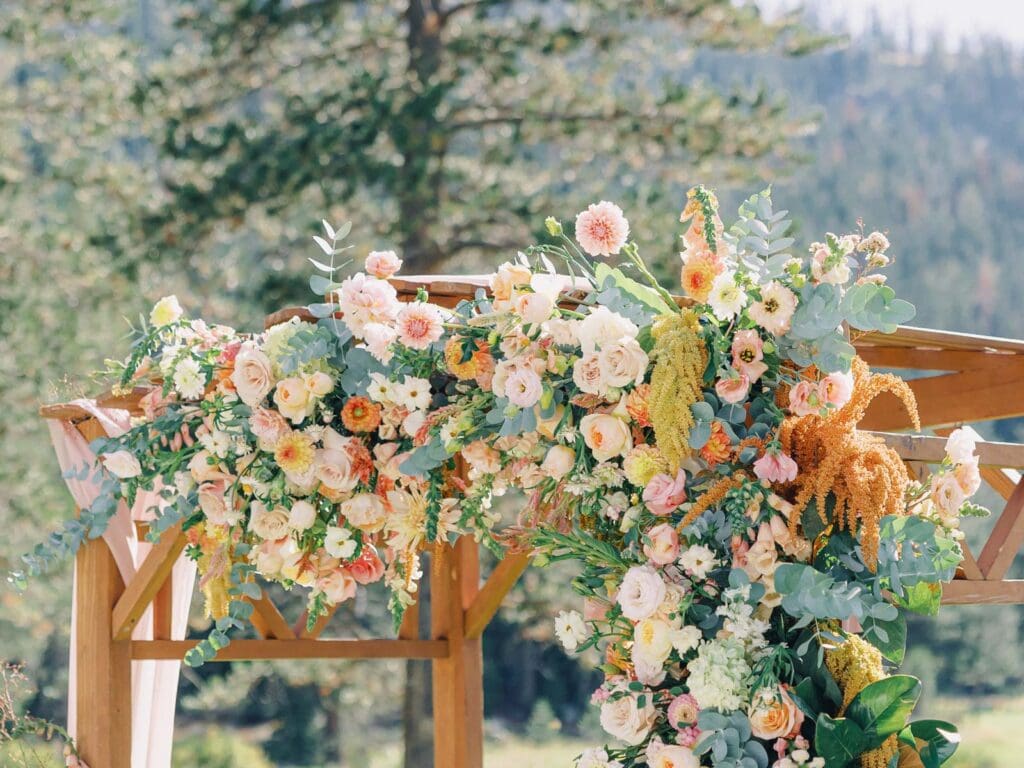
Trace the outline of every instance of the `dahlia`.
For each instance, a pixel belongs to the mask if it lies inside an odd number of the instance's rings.
[[[440,310],[437,306],[423,302],[414,302],[405,305],[398,314],[397,321],[398,338],[401,343],[409,348],[421,350],[427,349],[431,344],[441,338],[443,331],[443,318]]]
[[[311,438],[303,432],[292,431],[280,438],[275,445],[274,452],[275,460],[280,468],[289,474],[302,475],[312,468],[315,458],[315,451]]]
[[[627,240],[629,233],[629,225],[621,209],[613,203],[604,201],[591,205],[577,216],[575,226],[576,239],[585,252],[592,256],[608,256],[618,254]]]
[[[687,258],[681,272],[681,284],[686,295],[698,302],[703,303],[707,301],[710,293],[712,284],[723,268],[721,261],[708,251],[704,251]]]
[[[341,412],[341,419],[343,424],[351,433],[366,433],[371,432],[377,428],[381,421],[381,407],[362,396],[356,396],[350,398],[345,404]]]

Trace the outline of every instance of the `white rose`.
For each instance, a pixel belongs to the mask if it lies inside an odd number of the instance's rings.
[[[381,529],[385,523],[386,508],[381,498],[375,494],[361,493],[339,504],[339,512],[353,525],[367,532],[373,532]]]
[[[630,745],[638,745],[642,743],[650,731],[657,717],[657,712],[652,702],[653,696],[649,694],[645,696],[644,707],[638,707],[636,695],[629,694],[610,698],[601,705],[600,721],[603,728],[611,735]]]
[[[579,424],[585,443],[598,461],[606,461],[614,457],[625,455],[633,446],[631,431],[625,421],[609,414],[592,413],[584,417]]]
[[[661,667],[673,650],[673,629],[667,622],[654,618],[647,618],[639,621],[634,628],[634,641],[632,651],[632,657],[634,661],[640,659],[654,666]]]
[[[274,401],[283,416],[296,424],[302,422],[310,412],[312,404],[310,393],[306,388],[303,380],[298,377],[289,377],[278,382],[274,397]]]
[[[316,508],[309,502],[305,500],[297,500],[293,505],[290,511],[288,519],[288,524],[291,529],[300,532],[308,530],[315,523],[317,516]]]
[[[126,450],[121,450],[110,453],[101,455],[103,465],[106,469],[120,479],[126,479],[138,476],[141,472],[141,466],[139,461],[133,454]]]
[[[243,402],[251,407],[259,405],[273,387],[273,377],[271,363],[268,357],[260,350],[250,346],[243,346],[236,357],[231,379],[239,397]]]
[[[561,611],[555,619],[555,633],[565,650],[571,652],[576,650],[580,644],[586,641],[589,635],[586,625],[581,614],[576,611]]]
[[[599,353],[591,353],[576,360],[573,367],[573,381],[580,390],[586,393],[597,395],[603,395],[607,388],[602,367],[600,363]]]
[[[631,567],[625,575],[617,595],[617,602],[621,606],[623,615],[635,622],[647,618],[657,611],[666,593],[666,586],[661,576],[653,567],[647,565]]]
[[[977,439],[975,435],[965,428],[957,428],[948,436],[945,448],[946,453],[955,464],[965,464],[974,462]]]
[[[253,502],[250,511],[249,529],[264,540],[276,540],[287,536],[289,532],[289,520],[288,511],[282,507],[277,507],[269,511],[261,502]]]
[[[638,327],[628,319],[603,306],[597,306],[580,323],[576,330],[583,351],[588,354],[596,351],[604,345],[621,340],[624,337],[636,337],[639,331]]]
[[[634,338],[627,337],[603,346],[599,354],[599,363],[603,379],[606,385],[614,387],[623,387],[629,383],[638,384],[642,382],[647,370],[649,359],[647,354]]]
[[[555,306],[552,297],[539,293],[524,293],[517,296],[515,302],[515,311],[526,324],[540,324],[549,319]]]
[[[570,472],[574,466],[576,457],[575,451],[567,446],[561,445],[555,445],[549,449],[540,467],[547,477],[551,477],[557,480],[562,478]]]

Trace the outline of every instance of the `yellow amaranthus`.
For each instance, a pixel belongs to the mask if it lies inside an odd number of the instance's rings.
[[[652,354],[655,363],[651,378],[649,411],[658,447],[667,460],[673,473],[679,468],[681,462],[692,453],[689,443],[690,432],[694,424],[691,406],[702,398],[701,386],[706,365],[706,349],[699,333],[699,322],[693,311],[685,310],[681,313],[664,316],[655,322],[652,331],[655,342]]]

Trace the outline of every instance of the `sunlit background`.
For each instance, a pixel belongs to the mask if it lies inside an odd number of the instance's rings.
[[[36,409],[42,403],[96,391],[89,373],[124,352],[126,324],[162,295],[175,292],[191,312],[253,330],[271,309],[308,302],[305,262],[319,219],[352,220],[354,253],[395,246],[418,272],[473,273],[491,268],[541,232],[546,214],[569,220],[588,201],[620,201],[648,257],[670,281],[678,271],[676,223],[685,188],[699,181],[718,188],[725,212],[771,181],[778,206],[790,209],[805,244],[825,231],[865,226],[887,231],[897,257],[890,280],[919,307],[919,325],[1023,338],[1021,246],[1024,236],[1024,4],[1005,0],[825,0],[803,4],[764,0],[763,10],[716,0],[439,3],[459,10],[442,19],[416,13],[419,3],[327,0],[5,0],[0,6],[0,525],[0,571],[72,509]],[[419,662],[291,662],[211,665],[182,675],[175,766],[350,766],[430,768],[429,676]],[[596,683],[586,665],[567,657],[554,640],[550,616],[573,604],[565,575],[534,569],[510,597],[485,636],[487,758],[490,768],[568,766],[584,744],[603,739],[588,695]],[[959,768],[1016,768],[1024,749],[1024,612],[1010,607],[948,607],[938,619],[912,624],[907,670],[925,680],[925,709],[963,723]],[[17,701],[38,715],[64,721],[71,571],[66,567],[20,595],[0,586],[0,659],[23,664],[29,680]],[[370,597],[339,611],[332,631],[369,637],[387,626],[382,601]],[[0,765],[57,765],[45,747],[28,756],[0,745]],[[436,44],[408,50],[407,26],[440,31]],[[981,429],[990,439],[1023,440],[1021,424],[1006,423]],[[197,611],[193,632],[208,628]]]

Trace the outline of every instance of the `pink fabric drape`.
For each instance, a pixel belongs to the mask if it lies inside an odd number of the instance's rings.
[[[173,728],[180,661],[132,661],[132,768],[170,768]],[[138,538],[134,521],[148,518],[146,510],[163,502],[155,493],[140,494],[131,510],[122,502],[102,537],[110,548],[125,584],[130,581],[153,546]],[[184,640],[196,573],[196,563],[182,556],[175,565],[170,576],[172,590],[171,639]],[[87,442],[73,425],[66,422],[49,421],[49,428],[61,470],[79,470],[85,462],[91,466],[97,461]],[[109,436],[119,436],[129,428],[129,415],[126,411],[98,408],[92,400],[76,400],[73,404],[85,409],[99,421]],[[76,719],[75,607],[72,612],[68,723],[73,737]],[[91,481],[91,475],[84,480],[65,479],[77,507],[87,508],[96,497],[99,488]],[[133,630],[133,639],[141,640],[152,639],[152,606]]]

